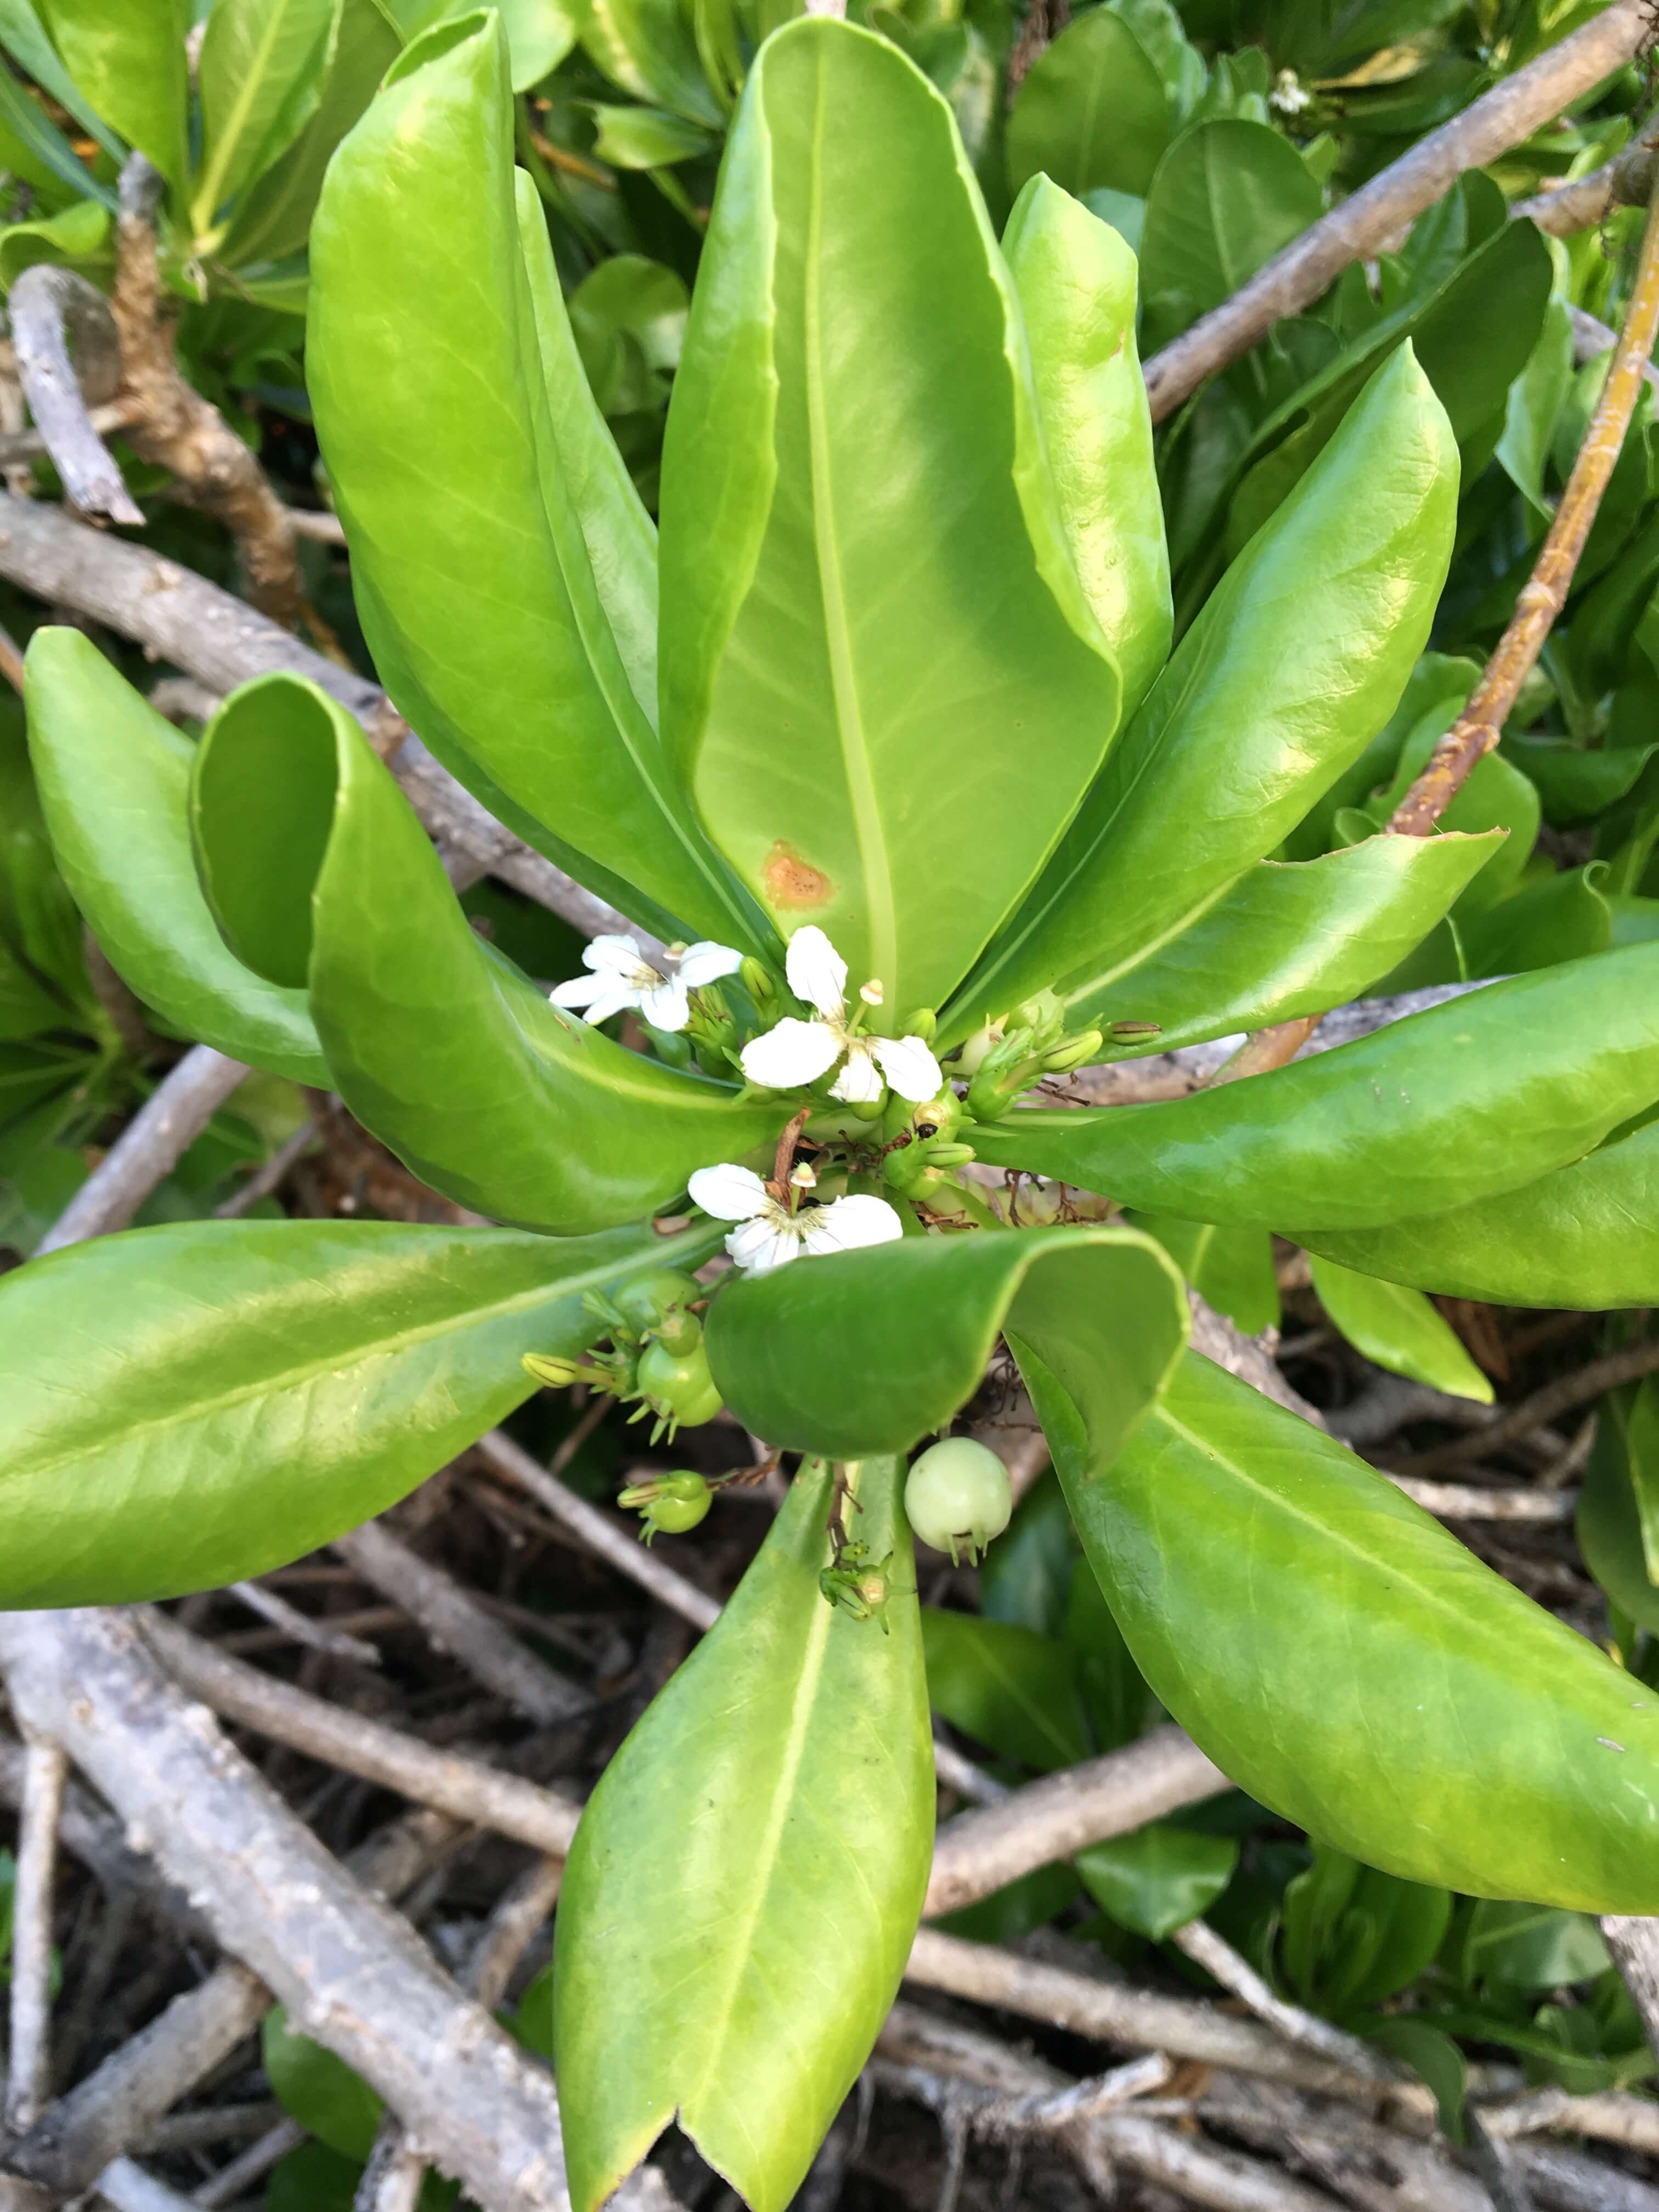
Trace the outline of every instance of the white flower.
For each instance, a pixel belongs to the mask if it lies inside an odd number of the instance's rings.
[[[596,1024],[626,1009],[638,1010],[650,1025],[669,1033],[684,1030],[690,1019],[689,993],[735,973],[742,966],[740,953],[710,941],[667,949],[662,969],[648,962],[637,941],[629,935],[603,934],[592,940],[581,956],[590,973],[556,986],[549,995],[553,1005],[585,1011],[585,1019]]]
[[[691,1176],[689,1188],[693,1202],[716,1218],[741,1224],[726,1240],[726,1251],[744,1273],[757,1274],[793,1261],[804,1253],[815,1255],[881,1243],[902,1236],[901,1219],[892,1206],[874,1195],[847,1194],[823,1206],[808,1206],[793,1213],[772,1197],[762,1178],[747,1168],[726,1163],[702,1170]]]
[[[821,928],[808,925],[793,932],[787,949],[786,970],[791,992],[817,1009],[817,1021],[786,1018],[744,1047],[741,1057],[744,1073],[750,1082],[768,1089],[793,1090],[816,1081],[839,1061],[844,1062],[831,1090],[831,1096],[846,1103],[872,1103],[879,1099],[885,1084],[907,1100],[918,1103],[935,1097],[944,1084],[942,1070],[925,1040],[914,1036],[900,1039],[866,1036],[850,1028],[845,994],[848,969]],[[879,990],[868,985],[861,994],[866,1005],[879,1003]]]
[[[1296,115],[1313,105],[1312,95],[1302,86],[1295,70],[1285,67],[1279,72],[1273,88],[1268,97],[1268,105],[1278,112],[1288,116]]]

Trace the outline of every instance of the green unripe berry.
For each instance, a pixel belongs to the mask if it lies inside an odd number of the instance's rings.
[[[711,1419],[722,1406],[722,1399],[712,1379],[706,1354],[700,1343],[689,1352],[678,1352],[659,1339],[653,1339],[641,1354],[636,1374],[636,1389],[653,1413],[672,1431],[679,1425],[696,1425]]]
[[[975,1562],[991,1540],[1006,1528],[1012,1510],[1012,1491],[1006,1468],[995,1454],[973,1438],[948,1438],[927,1449],[910,1467],[905,1487],[905,1510],[915,1534],[937,1549],[949,1552],[955,1564],[964,1550],[970,1564]]]
[[[704,1477],[687,1471],[664,1476],[654,1476],[621,1492],[618,1504],[641,1510],[641,1540],[648,1546],[657,1533],[683,1534],[697,1526],[708,1515],[712,1498],[712,1489]]]
[[[659,1334],[678,1350],[690,1351],[697,1340],[701,1328],[688,1309],[704,1294],[694,1277],[676,1270],[659,1268],[629,1279],[616,1290],[612,1303],[635,1335]]]

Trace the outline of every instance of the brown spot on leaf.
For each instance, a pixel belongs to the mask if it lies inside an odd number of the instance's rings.
[[[833,898],[838,886],[820,870],[807,861],[796,849],[781,839],[774,842],[762,872],[767,902],[775,908],[810,910],[823,908]]]

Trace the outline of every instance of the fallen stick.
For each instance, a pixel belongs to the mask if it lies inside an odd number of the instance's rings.
[[[60,1742],[149,1848],[164,1870],[197,1895],[221,1942],[284,2002],[296,2024],[332,2049],[401,2115],[432,2158],[493,2212],[568,2212],[554,2083],[478,2005],[461,1996],[404,1920],[361,1888],[198,1709],[166,1680],[131,1619],[85,1612],[0,1615],[0,1652],[14,1703],[27,1723]]]
[[[1517,145],[1642,51],[1652,33],[1650,11],[1642,0],[1617,0],[1588,23],[1492,88],[1302,234],[1229,298],[1146,362],[1145,373],[1153,422],[1164,421],[1206,380],[1250,349],[1277,320],[1308,307],[1352,264],[1375,255],[1418,215],[1443,196],[1464,171],[1482,166]]]
[[[380,1722],[343,1710],[225,1655],[159,1612],[136,1607],[131,1616],[178,1686],[222,1716],[310,1756],[386,1788],[463,1823],[487,1827],[545,1852],[563,1857],[574,1837],[580,1807],[549,1790],[451,1751],[439,1750]]]

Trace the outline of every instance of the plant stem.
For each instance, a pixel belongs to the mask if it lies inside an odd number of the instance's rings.
[[[1620,454],[1659,330],[1659,195],[1650,206],[1632,293],[1608,374],[1558,509],[1529,579],[1519,595],[1514,614],[1464,712],[1436,749],[1386,827],[1392,835],[1428,836],[1481,758],[1497,745],[1504,721],[1565,605],[1571,581]]]

